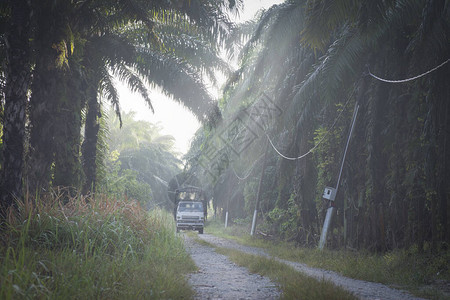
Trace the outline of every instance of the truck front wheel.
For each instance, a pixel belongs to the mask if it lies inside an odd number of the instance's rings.
[[[202,228],[198,230],[199,234],[203,234],[203,228]]]

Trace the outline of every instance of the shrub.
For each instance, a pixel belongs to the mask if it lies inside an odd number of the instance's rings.
[[[159,210],[148,213],[141,208],[138,202],[112,199],[100,194],[93,197],[79,196],[63,200],[62,193],[54,193],[34,201],[28,196],[22,201],[17,201],[17,209],[11,212],[1,237],[3,243],[0,247],[0,299],[29,298],[106,298],[110,299],[127,298],[189,298],[193,293],[182,274],[194,270],[195,266],[184,250],[183,241],[176,236],[173,229],[174,224],[168,213]]]

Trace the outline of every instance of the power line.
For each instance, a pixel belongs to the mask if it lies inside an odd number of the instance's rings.
[[[257,160],[256,160],[250,168],[248,172],[248,174],[243,177],[239,176],[234,168],[232,164],[231,165],[232,170],[234,174],[238,179],[242,181],[247,179],[249,177],[257,163],[264,155],[263,153]]]
[[[311,153],[320,143],[319,143],[316,145],[311,149],[304,154],[298,157],[290,157],[286,156],[279,151],[275,146],[267,133],[266,134],[267,138],[269,142],[272,147],[276,152],[278,155],[285,159],[290,160],[297,160],[303,158]]]
[[[371,73],[370,68],[369,71],[369,75],[378,80],[388,83],[402,83],[411,81],[422,77],[440,68],[446,64],[450,61],[450,59],[448,59],[442,63],[434,68],[426,72],[421,74],[414,77],[401,80],[392,80],[384,79],[375,75]]]
[[[290,160],[296,160],[301,159],[312,153],[324,140],[335,125],[337,121],[341,116],[351,97],[351,95],[345,104],[343,109],[332,125],[329,130],[321,139],[318,143],[304,154],[300,156],[296,157],[289,157],[283,154],[277,149],[267,133],[265,133],[272,147],[276,152],[280,156],[285,159]],[[400,80],[390,80],[384,79],[375,75],[369,70],[369,75],[378,80],[389,83],[402,83],[414,80],[425,76],[430,73],[435,71],[443,66],[449,62],[450,62],[450,59],[447,60],[430,70],[417,76],[411,78]],[[353,95],[355,88],[352,93]]]
[[[355,91],[356,87],[352,90],[352,92],[349,96],[343,108],[339,114],[334,121],[332,125],[327,132],[319,141],[315,146],[310,149],[304,154],[298,157],[289,157],[283,154],[277,149],[267,133],[265,132],[266,135],[272,147],[276,152],[278,155],[285,159],[290,160],[298,160],[303,158],[312,153],[325,139],[329,134],[332,129],[333,129],[337,122],[339,120],[353,95]]]

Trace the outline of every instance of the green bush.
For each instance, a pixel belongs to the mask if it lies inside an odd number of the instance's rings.
[[[143,210],[137,202],[112,200],[100,195],[94,199],[80,197],[71,199],[65,204],[61,203],[58,196],[48,197],[33,204],[30,200],[19,202],[17,211],[11,214],[1,237],[3,242],[0,248],[0,299],[31,298],[98,299],[179,298],[191,298],[193,293],[183,274],[195,270],[195,265],[184,250],[183,241],[175,235],[173,220],[168,213],[158,210],[148,213]]]

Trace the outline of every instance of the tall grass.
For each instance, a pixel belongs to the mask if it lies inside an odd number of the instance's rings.
[[[29,196],[23,201],[18,201],[16,210],[10,214],[6,223],[2,226],[0,250],[0,299],[46,298],[65,299],[91,299],[192,298],[193,292],[183,275],[194,270],[195,266],[184,250],[183,241],[176,237],[172,218],[163,211],[157,210],[149,214],[141,208],[137,202],[110,199],[103,195],[98,195],[94,198],[76,197],[63,201],[59,194],[54,194],[42,199],[32,200]]]

